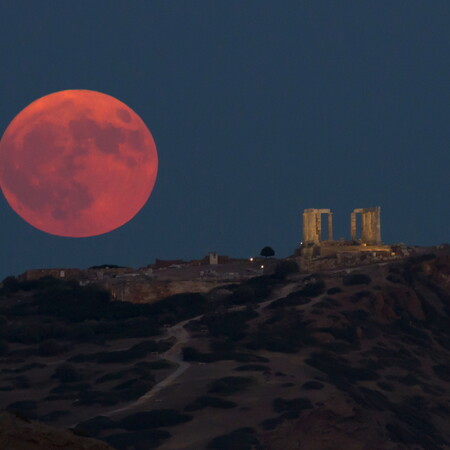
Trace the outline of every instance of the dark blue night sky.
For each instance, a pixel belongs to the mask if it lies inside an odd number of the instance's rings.
[[[335,214],[335,237],[349,237],[349,212],[356,207],[382,206],[382,238],[386,243],[401,242],[420,245],[438,244],[449,240],[450,151],[450,4],[448,0],[325,1],[273,0],[47,1],[2,0],[0,7],[0,94],[0,133],[23,108],[41,96],[64,89],[90,89],[112,95],[134,109],[147,124],[157,143],[160,165],[156,186],[148,203],[132,221],[110,234],[82,239],[56,237],[34,229],[13,212],[2,195],[0,200],[1,228],[0,277],[42,267],[86,267],[96,264],[111,263],[138,267],[153,262],[155,258],[202,258],[209,250],[236,257],[256,255],[264,245],[271,245],[280,257],[290,255],[301,239],[301,213],[304,208],[331,208]]]

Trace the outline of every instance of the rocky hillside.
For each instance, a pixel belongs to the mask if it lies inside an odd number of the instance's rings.
[[[87,437],[76,435],[74,431],[59,429],[9,413],[4,412],[0,414],[0,438],[1,448],[13,450],[47,450],[66,449],[89,450],[110,450],[113,448],[103,442]]]
[[[297,273],[292,263],[282,263],[273,275],[254,278],[239,284],[223,286],[205,295],[189,294],[171,297],[150,305],[117,305],[81,289],[59,285],[22,287],[2,293],[0,312],[7,326],[3,328],[3,361],[0,379],[3,407],[64,427],[76,424],[78,429],[119,449],[303,449],[429,450],[450,449],[450,253],[445,248],[432,253],[395,262],[313,274]],[[54,326],[65,327],[57,343],[65,348],[42,347]],[[34,337],[20,331],[19,323],[32,327],[33,319],[42,336]]]

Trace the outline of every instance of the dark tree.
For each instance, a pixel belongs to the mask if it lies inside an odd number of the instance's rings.
[[[275,255],[275,251],[269,246],[266,246],[261,250],[260,255],[266,258],[269,257],[271,257]]]

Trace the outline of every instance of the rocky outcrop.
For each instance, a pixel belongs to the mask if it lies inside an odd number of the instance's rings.
[[[66,450],[70,449],[85,450],[114,450],[107,444],[91,438],[78,436],[71,430],[52,427],[39,422],[20,418],[13,414],[3,411],[0,415],[0,441],[2,449],[19,450]]]
[[[196,280],[158,281],[154,280],[145,282],[139,281],[130,280],[124,281],[104,283],[104,287],[111,292],[112,298],[119,301],[125,301],[135,303],[150,303],[172,295],[183,293],[206,293],[219,286],[223,285],[225,281],[204,280],[206,281]]]
[[[426,261],[421,264],[421,269],[423,273],[432,279],[432,280],[443,288],[449,290],[450,288],[450,255],[447,253],[437,254],[436,258]]]
[[[387,322],[401,318],[405,313],[416,319],[422,321],[426,319],[419,299],[414,291],[410,288],[402,286],[397,287],[387,287],[376,294],[372,302],[374,312],[377,319],[383,322]]]

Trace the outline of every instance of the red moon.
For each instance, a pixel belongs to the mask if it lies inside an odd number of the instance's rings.
[[[152,135],[140,117],[125,104],[108,95],[88,90],[66,90],[47,95],[31,103],[16,116],[6,130],[0,143],[0,182],[2,191],[13,210],[30,224],[40,230],[54,235],[70,237],[87,237],[106,233],[123,225],[135,216],[148,200],[155,184],[158,167],[158,156]]]

